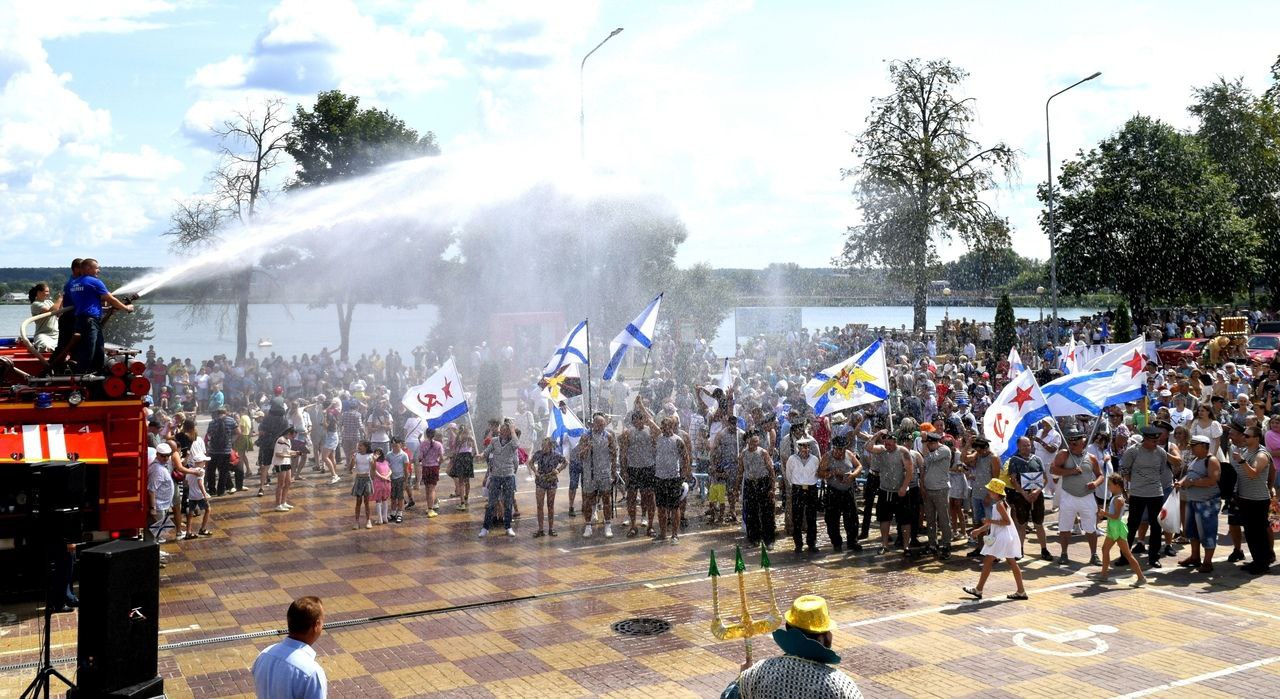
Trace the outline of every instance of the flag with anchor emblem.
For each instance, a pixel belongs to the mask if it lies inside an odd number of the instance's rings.
[[[1044,418],[1051,416],[1047,400],[1031,371],[1025,370],[1005,386],[985,413],[983,423],[984,435],[990,442],[990,451],[1003,461],[1016,451],[1018,439],[1026,433],[1029,427]]]

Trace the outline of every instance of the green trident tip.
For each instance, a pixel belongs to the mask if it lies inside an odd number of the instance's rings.
[[[720,575],[716,561],[714,550],[713,548],[710,553],[710,565],[708,575],[710,577],[719,577]]]
[[[761,562],[760,564],[762,569],[769,569],[771,565],[767,550],[763,544],[761,544]]]
[[[741,548],[739,545],[735,545],[735,560],[734,569],[735,573],[745,573],[745,564],[742,555]]]

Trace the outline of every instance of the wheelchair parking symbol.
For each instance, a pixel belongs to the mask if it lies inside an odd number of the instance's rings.
[[[1023,649],[1039,654],[1062,657],[1085,657],[1105,653],[1109,647],[1108,643],[1100,637],[1103,635],[1119,633],[1116,627],[1105,625],[1091,625],[1083,629],[1043,631],[1029,628],[1010,629],[977,627],[978,630],[986,634],[1012,634],[1013,643]]]

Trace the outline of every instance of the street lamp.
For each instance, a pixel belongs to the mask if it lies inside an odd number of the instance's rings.
[[[952,291],[949,287],[944,287],[942,293],[944,297],[945,303],[944,323],[943,326],[944,340],[948,341],[948,349],[949,347],[950,328],[949,323],[949,308]]]
[[[583,57],[580,68],[580,157],[585,160],[585,111],[584,82],[585,64],[588,58],[612,38],[623,31],[623,27],[618,27],[607,36],[597,45]]]
[[[1043,295],[1045,291],[1045,287],[1039,285],[1036,289],[1039,311],[1040,339],[1037,348],[1037,355],[1042,348],[1043,350],[1045,333],[1043,317]]]
[[[1046,120],[1046,150],[1048,177],[1049,231],[1049,240],[1051,248],[1051,260],[1052,316],[1056,324],[1058,309],[1058,289],[1056,273],[1056,232],[1054,216],[1054,186],[1053,169],[1051,151],[1049,113],[1050,102],[1055,97],[1083,83],[1099,77],[1102,73],[1096,72],[1091,75],[1051,95],[1046,102],[1045,110]]]

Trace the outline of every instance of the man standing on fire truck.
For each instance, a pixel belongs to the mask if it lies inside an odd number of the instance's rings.
[[[85,373],[99,371],[105,363],[104,340],[101,329],[103,302],[115,309],[132,313],[135,306],[122,302],[109,292],[104,283],[97,278],[100,267],[95,259],[89,258],[82,261],[79,276],[72,280],[68,287],[68,293],[76,313],[75,332],[80,335],[76,349],[76,370]]]

